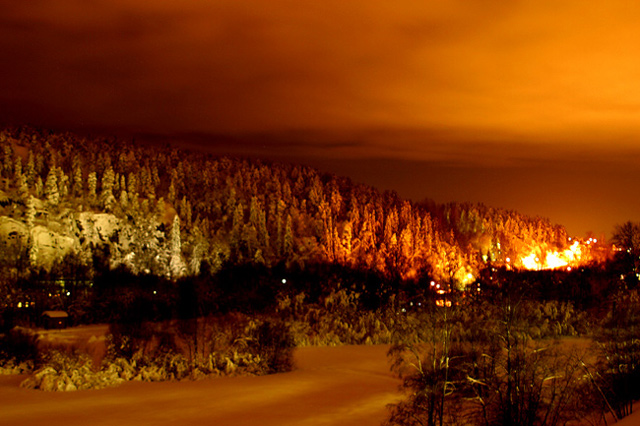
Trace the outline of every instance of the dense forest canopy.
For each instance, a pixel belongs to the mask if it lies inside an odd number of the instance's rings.
[[[112,268],[124,266],[134,273],[149,273],[171,278],[198,274],[203,265],[215,272],[224,264],[295,265],[303,268],[308,263],[330,263],[366,269],[402,279],[432,279],[460,289],[473,282],[487,264],[517,268],[540,269],[586,263],[607,254],[602,242],[572,240],[563,227],[538,217],[527,217],[516,212],[474,204],[455,203],[442,205],[429,201],[416,203],[401,199],[395,192],[382,192],[339,176],[324,174],[310,167],[214,156],[170,147],[141,146],[127,140],[95,139],[28,128],[10,128],[0,132],[2,163],[0,167],[0,231],[5,254],[4,264],[19,274],[29,266],[50,269],[65,256],[75,256],[78,265],[93,264],[98,255]]]

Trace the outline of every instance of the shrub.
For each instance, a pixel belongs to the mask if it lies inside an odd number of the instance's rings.
[[[0,365],[12,361],[24,362],[27,361],[36,362],[38,358],[37,337],[35,334],[19,327],[15,327],[3,336],[0,339]]]
[[[255,331],[255,335],[252,344],[252,350],[266,362],[267,373],[274,373],[290,371],[293,367],[293,358],[294,340],[288,327],[282,321],[274,322],[266,321],[259,326]]]

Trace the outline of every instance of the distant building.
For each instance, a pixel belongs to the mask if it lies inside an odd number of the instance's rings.
[[[66,311],[54,310],[51,310],[42,312],[42,320],[44,328],[49,329],[59,329],[66,328],[68,325],[69,317]]]

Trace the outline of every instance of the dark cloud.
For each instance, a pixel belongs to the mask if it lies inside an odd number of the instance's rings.
[[[129,0],[0,0],[0,116],[5,123],[29,123],[57,128],[143,136],[148,139],[169,139],[218,151],[299,158],[436,162],[449,170],[480,170],[492,177],[492,169],[532,166],[530,173],[554,174],[544,167],[545,162],[579,158],[584,165],[595,159],[607,167],[613,161],[629,165],[627,153],[637,142],[640,131],[640,43],[640,5],[623,1],[598,2],[534,0],[506,1],[343,1],[301,2],[294,0],[133,1]],[[467,186],[472,189],[479,176],[467,173],[467,180],[450,179],[452,190]]]

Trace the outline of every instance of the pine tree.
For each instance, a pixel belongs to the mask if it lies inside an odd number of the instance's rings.
[[[17,179],[17,181],[16,185],[18,189],[18,193],[21,200],[26,203],[30,195],[29,196],[29,191],[26,177],[24,174],[20,174]]]
[[[13,150],[11,145],[7,143],[4,145],[3,150],[4,155],[3,160],[3,176],[7,179],[11,178],[12,173],[13,169]]]
[[[27,185],[30,187],[34,185],[35,183],[36,172],[35,167],[35,162],[33,152],[29,149],[27,164],[25,169],[25,173],[27,182]]]
[[[267,251],[269,248],[269,234],[267,229],[266,220],[266,215],[265,211],[261,209],[259,213],[259,221],[257,230],[258,234],[258,239],[259,243],[263,249],[263,250]]]
[[[128,175],[127,184],[127,191],[129,207],[131,212],[137,212],[139,208],[138,191],[138,183],[136,175],[133,171]]]
[[[115,179],[114,170],[109,166],[105,171],[102,178],[102,182],[100,198],[101,203],[105,210],[110,211],[112,210],[116,202],[115,197],[113,194],[113,190]]]
[[[169,202],[173,205],[175,205],[176,199],[176,190],[173,178],[168,189],[168,193],[167,198]]]
[[[129,195],[137,197],[138,195],[138,180],[134,171],[128,174],[127,185],[127,190]]]
[[[192,221],[192,209],[191,204],[186,198],[186,196],[183,196],[179,204],[180,215],[184,220],[185,224],[188,228],[191,227]]]
[[[37,176],[35,186],[35,194],[37,198],[42,198],[44,194],[44,185],[42,180],[40,176]]]
[[[54,207],[59,204],[60,196],[58,186],[57,178],[57,174],[55,168],[51,168],[45,182],[44,190],[44,194],[47,204]]]
[[[57,168],[57,179],[59,191],[60,198],[61,200],[65,198],[68,194],[69,192],[69,179],[65,174],[61,168]]]
[[[97,193],[97,177],[96,172],[93,171],[88,174],[87,182],[88,188],[87,186],[89,198],[92,200],[95,200]]]
[[[120,192],[119,199],[119,203],[120,207],[125,211],[128,205],[128,198],[126,190],[121,190]]]
[[[36,214],[35,201],[34,197],[33,196],[29,196],[26,203],[25,217],[25,221],[29,229],[33,228]]]
[[[20,157],[16,157],[14,164],[14,174],[13,172],[14,179],[16,179],[23,174],[22,160]]]
[[[230,235],[229,245],[236,256],[238,256],[240,248],[243,226],[244,228],[244,211],[242,203],[238,203],[233,214],[232,227]]]
[[[80,196],[83,192],[83,180],[81,164],[80,157],[77,155],[75,155],[72,160],[71,179],[71,193],[75,196]]]
[[[177,278],[183,276],[186,272],[186,266],[181,253],[180,219],[178,215],[175,215],[171,229],[169,244],[170,258],[169,269],[172,277]]]
[[[292,219],[290,214],[288,214],[286,220],[284,239],[283,247],[285,256],[291,256],[293,253],[294,241],[293,230]]]

